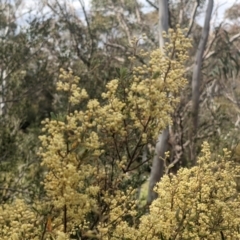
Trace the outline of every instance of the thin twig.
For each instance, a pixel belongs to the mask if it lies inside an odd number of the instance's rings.
[[[150,5],[158,11],[159,8],[153,3],[149,0],[147,0],[145,1],[149,3],[149,5]]]

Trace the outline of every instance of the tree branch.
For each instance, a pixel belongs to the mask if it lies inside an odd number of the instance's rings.
[[[192,13],[191,17],[189,22],[188,31],[186,35],[188,37],[191,32],[193,26],[197,11],[198,8],[200,3],[199,0],[196,0]]]
[[[214,50],[210,52],[210,50],[213,44],[217,38],[217,34],[210,44],[207,50],[206,50],[204,55],[203,58],[205,60],[209,58],[215,54],[217,52]],[[240,33],[238,33],[236,34],[229,39],[229,43],[232,43],[240,38]]]
[[[154,9],[158,11],[159,9],[156,5],[149,0],[146,0],[146,2],[148,2],[150,6],[153,6],[151,7],[156,8]]]
[[[204,52],[207,42],[209,34],[210,24],[211,17],[214,3],[214,0],[209,0],[205,18],[204,25],[202,31],[201,38],[198,47],[197,51],[194,65],[193,69],[192,84],[192,115],[193,123],[192,138],[197,132],[198,125],[198,121],[199,115],[198,117],[199,109],[199,100],[200,94],[201,76],[201,72],[203,60],[203,56]],[[192,156],[193,165],[195,165],[196,161],[196,157]],[[193,155],[195,155],[195,151],[193,149]]]

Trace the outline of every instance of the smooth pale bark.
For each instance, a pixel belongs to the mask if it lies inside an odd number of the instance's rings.
[[[204,24],[201,35],[201,38],[198,47],[194,64],[193,68],[192,85],[192,107],[193,125],[193,129],[192,136],[194,136],[197,132],[198,125],[199,101],[200,95],[201,75],[201,71],[203,59],[204,50],[205,50],[209,34],[210,24],[212,12],[214,4],[214,0],[209,0],[206,12]],[[197,163],[196,162],[195,152],[195,148],[193,148],[193,157],[192,155],[193,164]]]
[[[156,145],[155,150],[155,154],[153,159],[153,163],[150,176],[149,183],[147,202],[149,204],[151,204],[153,200],[157,198],[157,193],[153,191],[153,189],[157,182],[159,182],[164,173],[164,163],[162,159],[164,159],[165,155],[165,153],[168,149],[169,127],[163,130],[162,134],[159,135]],[[168,0],[159,0],[159,46],[162,51],[166,40],[163,36],[163,32],[168,32],[169,25],[168,24],[169,20],[168,9]]]
[[[0,68],[1,73],[0,80],[1,78],[0,95],[0,116],[4,116],[6,112],[5,113],[6,109],[5,96],[6,92],[5,94],[6,88],[6,79],[7,75],[6,70],[1,71],[1,70]]]
[[[154,155],[152,167],[149,182],[148,195],[147,200],[147,204],[151,204],[153,200],[157,198],[157,193],[153,190],[157,182],[159,182],[162,177],[164,174],[164,161],[161,159],[164,159],[165,155],[165,152],[168,151],[169,128],[167,126],[167,128],[163,130],[162,134],[159,135],[158,140],[155,147],[155,155]]]
[[[163,36],[163,32],[168,32],[169,25],[168,24],[169,20],[168,9],[168,0],[159,0],[159,46],[162,51],[165,44],[166,39]]]
[[[148,150],[148,146],[146,145],[145,145],[143,150],[142,161],[143,164],[146,163],[147,159]],[[138,188],[137,197],[139,204],[140,202],[141,199],[140,198],[141,196],[142,186],[141,184]],[[143,179],[143,172],[140,176],[140,181],[144,180]]]

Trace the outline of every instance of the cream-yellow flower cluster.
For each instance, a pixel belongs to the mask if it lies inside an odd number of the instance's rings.
[[[65,121],[53,121],[45,120],[44,125],[45,135],[41,136],[42,145],[41,154],[43,159],[42,164],[47,170],[44,183],[48,198],[54,206],[54,210],[57,214],[52,214],[53,235],[57,236],[59,231],[66,232],[74,231],[75,235],[79,234],[83,236],[91,235],[103,239],[113,232],[115,227],[128,215],[130,220],[135,214],[135,194],[129,194],[129,182],[127,174],[140,156],[145,144],[155,139],[156,135],[171,121],[170,116],[178,100],[177,94],[186,82],[184,78],[184,63],[187,57],[187,50],[189,46],[189,41],[185,39],[182,30],[178,29],[176,32],[170,31],[170,41],[165,50],[168,54],[163,57],[159,50],[154,51],[150,56],[149,64],[133,68],[128,77],[111,80],[106,86],[106,90],[102,95],[102,104],[96,99],[89,100],[85,110],[72,112],[69,108]],[[71,71],[67,72],[61,69],[60,80],[57,85],[58,90],[67,92],[71,105],[79,103],[88,96],[86,92],[78,87],[79,78],[73,76]]]
[[[155,189],[160,196],[153,203],[148,214],[141,217],[141,213],[137,207],[136,200],[136,192],[137,184],[133,185],[134,170],[138,169],[141,165],[138,160],[142,155],[144,147],[150,142],[155,140],[160,131],[171,123],[171,114],[179,99],[179,93],[186,83],[184,76],[184,63],[187,58],[187,51],[190,45],[189,40],[185,38],[182,30],[178,29],[175,31],[169,30],[169,40],[162,54],[159,50],[151,52],[148,64],[138,65],[132,57],[133,68],[125,75],[111,81],[106,86],[106,90],[102,95],[102,100],[90,99],[83,110],[76,110],[76,106],[88,97],[87,92],[79,87],[79,78],[73,76],[72,72],[61,71],[57,89],[67,96],[69,102],[66,116],[62,119],[53,120],[47,119],[43,122],[43,134],[40,138],[42,145],[39,152],[42,158],[42,166],[44,170],[44,183],[45,195],[41,203],[34,204],[18,199],[13,202],[0,207],[0,233],[1,239],[112,239],[220,239],[221,235],[228,239],[239,239],[238,231],[239,223],[239,199],[236,189],[234,179],[236,171],[231,164],[222,160],[213,161],[207,145],[204,145],[203,156],[199,160],[199,165],[191,169],[181,169],[177,175],[165,176]],[[148,56],[147,52],[141,55]]]
[[[60,69],[60,73],[59,77],[61,80],[57,82],[57,90],[62,91],[68,92],[69,94],[69,103],[71,103],[73,105],[78,104],[84,99],[88,98],[88,95],[85,89],[81,89],[78,87],[79,79],[80,81],[79,77],[71,75],[73,74],[72,70],[69,70],[69,72],[67,72],[62,69]]]
[[[225,151],[224,156],[217,159],[213,159],[209,149],[209,144],[203,143],[202,157],[198,158],[198,166],[188,169],[180,169],[177,175],[165,175],[162,180],[155,189],[158,194],[158,198],[151,204],[149,214],[142,217],[138,229],[133,228],[127,229],[127,234],[133,233],[130,239],[191,239],[240,239],[240,199],[236,187],[235,177],[239,172],[239,167],[234,166],[232,162],[228,161],[229,153]],[[119,232],[119,236],[124,237],[125,235]]]
[[[0,239],[5,240],[21,240],[25,239],[38,240],[41,235],[41,229],[38,227],[40,223],[43,216],[39,216],[38,212],[33,210],[33,208],[38,209],[39,205],[39,202],[35,202],[35,203],[31,205],[26,203],[24,200],[16,199],[13,203],[1,205],[0,212]]]

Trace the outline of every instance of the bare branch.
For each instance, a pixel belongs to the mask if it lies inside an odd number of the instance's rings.
[[[213,44],[217,38],[217,34],[215,34],[215,36],[209,45],[208,49],[206,50],[204,55],[203,58],[205,60],[209,58],[215,54],[217,52],[214,50],[210,52],[210,48],[211,49]],[[232,43],[240,38],[240,33],[238,33],[236,34],[229,39],[229,43]]]
[[[121,45],[114,43],[103,43],[107,46],[116,48],[120,49],[125,52],[126,55],[132,55],[136,57],[139,61],[140,62],[143,64],[145,64],[145,63],[142,57],[138,55],[135,53],[131,53],[126,46]],[[115,56],[114,58],[117,60],[120,60],[118,61],[122,62],[122,60]]]
[[[179,15],[178,22],[180,26],[182,25],[184,12],[183,5],[183,1],[181,0],[180,5]]]
[[[231,43],[238,39],[240,37],[240,33],[236,34],[230,38],[229,42]]]
[[[124,46],[119,44],[113,43],[108,43],[110,42],[106,43],[103,43],[107,46],[108,46],[121,49],[123,51],[127,51],[127,47]],[[128,53],[130,53],[129,51]]]
[[[88,17],[84,4],[82,0],[79,0],[81,6],[84,14],[85,20],[87,24],[88,31],[90,36],[91,44],[91,57],[93,53],[93,36],[90,25]]]
[[[198,8],[200,3],[199,0],[195,0],[197,1],[195,2],[191,17],[189,22],[188,31],[186,35],[188,37],[192,30],[192,29],[196,15],[197,11]]]
[[[219,34],[219,32],[222,26],[223,22],[221,22],[219,26],[215,32],[214,36],[210,42],[210,44],[208,44],[208,46],[205,51],[204,54],[203,58],[204,60],[208,58],[207,56],[209,55],[209,57],[213,55],[215,52],[216,51],[209,52],[217,38]]]
[[[193,126],[193,137],[195,133],[196,134],[198,126],[198,121],[199,115],[198,117],[199,107],[200,88],[201,82],[201,72],[203,60],[203,56],[204,52],[207,42],[209,34],[210,24],[211,17],[214,3],[214,0],[209,0],[205,18],[205,20],[202,32],[201,37],[196,55],[196,58],[193,69],[192,84],[192,106]],[[196,159],[193,155],[192,158],[193,164],[195,164]]]
[[[114,11],[116,12],[116,16],[119,23],[122,28],[125,32],[126,33],[129,45],[132,46],[132,41],[130,40],[132,40],[130,31],[123,17],[122,18],[122,13],[121,15],[118,11]]]
[[[141,22],[141,16],[139,8],[139,5],[137,1],[135,0],[135,10],[137,21],[140,25]]]
[[[148,1],[149,5],[150,5],[158,11],[159,9],[156,5],[149,0],[146,0],[147,3]]]

